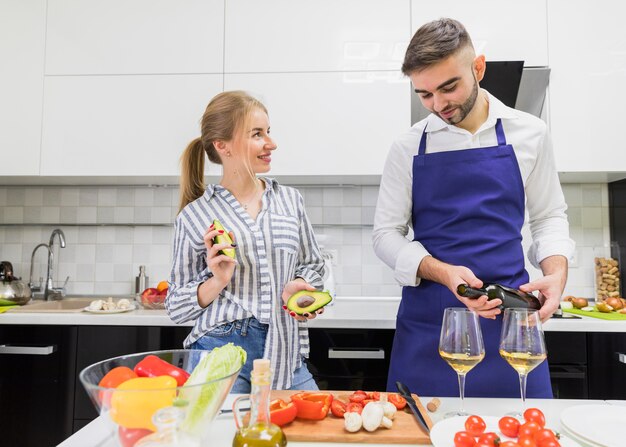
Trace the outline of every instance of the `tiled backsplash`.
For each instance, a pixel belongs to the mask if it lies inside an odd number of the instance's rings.
[[[47,243],[54,228],[61,228],[66,235],[66,248],[60,249],[55,241],[55,283],[61,283],[69,276],[68,290],[69,294],[131,294],[134,289],[134,279],[141,265],[145,265],[151,286],[169,277],[173,234],[172,223],[177,212],[178,187],[98,187],[94,186],[60,187],[11,186],[0,188],[0,259],[12,262],[17,275],[28,279],[32,249],[39,243]],[[400,296],[401,288],[394,282],[392,271],[376,257],[372,248],[371,231],[378,190],[378,186],[300,186],[310,218],[317,234],[326,235],[324,247],[338,251],[337,264],[334,271],[338,296]],[[563,188],[569,208],[568,212],[572,236],[577,242],[577,258],[571,268],[566,293],[584,296],[593,296],[593,247],[610,241],[607,184],[564,184]],[[35,259],[34,278],[46,277],[46,258],[44,250],[39,250]],[[533,277],[539,273],[529,268]]]

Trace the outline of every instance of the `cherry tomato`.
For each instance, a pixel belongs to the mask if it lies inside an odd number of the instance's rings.
[[[535,441],[538,445],[542,443],[544,440],[551,439],[558,440],[557,436],[555,434],[552,430],[544,428],[539,430],[535,433],[534,433],[533,437]]]
[[[368,393],[367,392],[368,399],[371,399],[376,401],[380,400],[380,392],[376,391]]]
[[[520,446],[521,447],[537,447],[537,444],[532,436],[520,436],[517,441],[517,442]]]
[[[542,411],[536,408],[529,408],[524,411],[523,415],[525,422],[534,422],[538,424],[542,429],[545,425],[545,417]]]
[[[475,447],[476,443],[475,438],[466,431],[462,431],[456,433],[454,437],[454,447]]]
[[[537,432],[542,429],[541,428],[536,422],[526,422],[520,426],[518,433],[518,436],[528,436],[533,437],[536,432]]]
[[[479,437],[482,433],[483,434],[486,428],[486,424],[483,419],[479,416],[475,415],[470,415],[465,422],[465,428],[468,433],[475,437]]]
[[[520,446],[517,442],[511,441],[506,441],[499,444],[499,447],[520,447]]]
[[[402,410],[406,405],[406,399],[400,395],[396,393],[390,393],[388,396],[388,401],[394,405],[398,410]]]
[[[333,399],[332,403],[331,404],[331,413],[336,417],[343,418],[343,416],[346,412],[346,404],[338,399]]]
[[[363,393],[365,392],[358,393],[360,392],[356,392],[349,396],[350,403],[351,402],[358,403],[362,403],[366,398],[367,400],[367,394]]]
[[[500,438],[496,433],[492,432],[487,432],[480,435],[480,436],[477,441],[477,442],[480,446],[497,447],[497,446],[500,442]]]
[[[504,435],[508,437],[515,438],[518,436],[518,432],[520,427],[519,421],[513,417],[505,416],[500,419],[498,425],[500,430]]]
[[[138,428],[126,428],[119,425],[118,432],[118,437],[120,444],[124,447],[132,447],[142,438],[154,432],[146,429]]]
[[[351,402],[346,405],[346,411],[344,412],[355,412],[359,414],[361,414],[363,407],[360,403]]]
[[[558,441],[557,439],[544,439],[542,442],[537,445],[537,447],[561,447],[561,445]]]

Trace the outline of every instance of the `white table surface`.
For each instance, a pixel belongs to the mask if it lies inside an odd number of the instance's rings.
[[[577,400],[561,399],[527,399],[527,408],[536,407],[542,410],[546,417],[546,426],[562,433],[560,415],[563,410],[571,406],[599,404],[613,405],[621,407],[626,406],[626,401]],[[88,446],[111,447],[116,445],[109,432],[104,420],[101,416],[59,445],[59,447],[84,447]],[[471,414],[501,417],[507,412],[519,410],[521,406],[521,399],[505,398],[465,398],[465,410]],[[216,447],[224,447],[231,446],[235,431],[235,426],[232,414],[224,414],[217,417],[212,424],[210,438],[210,445]],[[441,405],[437,411],[429,414],[435,424],[442,419],[444,414],[458,409],[459,403],[459,398],[441,398]],[[347,444],[337,443],[289,442],[290,445],[301,447],[312,447],[321,445],[325,447],[345,447]],[[230,401],[235,397],[231,394],[222,408],[230,408]],[[395,447],[400,444],[375,444],[379,446]],[[429,401],[430,397],[421,398],[424,405]],[[351,444],[349,446],[366,446],[374,444]],[[451,447],[454,433],[450,434],[450,445]]]
[[[312,328],[334,328],[357,329],[361,328],[378,329],[395,329],[396,316],[400,301],[400,297],[340,297],[335,300],[334,304],[326,307],[323,315],[309,321],[308,326]],[[0,315],[0,324],[25,325],[83,325],[132,326],[177,326],[168,316],[165,310],[150,310],[141,308],[130,312],[111,314],[95,314],[84,312],[62,313],[35,313],[17,312],[12,309]],[[620,321],[610,321],[586,317],[579,319],[552,319],[543,325],[546,332],[619,332],[626,333],[626,320]],[[181,326],[192,326],[194,322],[187,322]]]

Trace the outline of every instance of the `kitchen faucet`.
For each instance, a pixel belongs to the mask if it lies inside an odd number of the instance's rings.
[[[43,300],[57,300],[62,299],[65,295],[65,288],[69,280],[69,276],[67,277],[63,286],[58,288],[53,287],[52,277],[53,279],[53,246],[56,235],[58,237],[60,248],[65,248],[66,244],[65,239],[65,235],[61,229],[55,229],[52,233],[48,244],[42,243],[36,246],[31,255],[31,261],[29,287],[30,287],[32,292],[42,292],[41,280],[39,286],[35,286],[32,279],[33,273],[33,267],[35,254],[38,249],[45,246],[48,252],[47,259],[47,274],[45,284],[43,288]]]

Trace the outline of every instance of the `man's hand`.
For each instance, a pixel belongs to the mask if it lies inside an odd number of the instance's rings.
[[[520,286],[520,290],[530,293],[534,291],[539,291],[539,300],[543,303],[539,313],[540,317],[543,322],[547,321],[558,308],[567,278],[567,259],[563,256],[556,255],[544,259],[540,264],[544,277]]]
[[[480,289],[483,285],[482,281],[476,277],[470,269],[464,266],[457,266],[444,263],[430,256],[426,256],[421,262],[417,273],[420,278],[431,280],[439,283],[445,286],[469,309],[476,312],[480,316],[487,318],[494,319],[502,311],[497,307],[503,303],[500,299],[488,300],[487,296],[483,295],[477,299],[466,298],[458,295],[456,289],[459,284],[467,284],[471,287]]]

